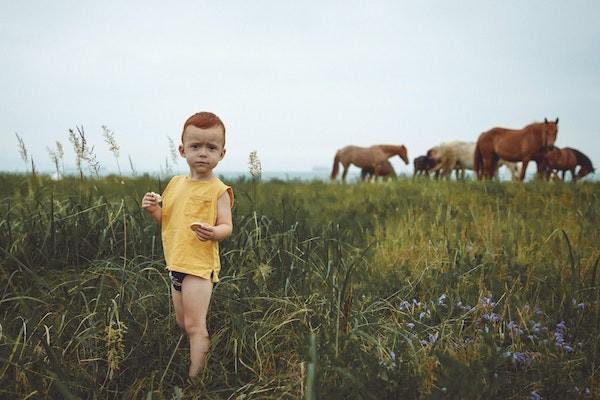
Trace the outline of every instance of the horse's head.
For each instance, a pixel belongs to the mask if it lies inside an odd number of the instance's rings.
[[[582,166],[579,170],[577,174],[576,179],[580,179],[591,173],[595,173],[595,168],[594,168],[590,166]]]
[[[558,125],[559,119],[557,116],[556,121],[549,121],[545,117],[544,123],[542,127],[542,147],[544,148],[553,147],[557,137],[558,129]]]
[[[396,153],[405,163],[407,166],[409,163],[409,162],[407,154],[407,150],[405,146],[404,145],[400,145],[402,146],[399,146],[397,151]]]

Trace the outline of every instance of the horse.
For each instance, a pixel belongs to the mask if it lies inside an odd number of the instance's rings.
[[[435,167],[436,161],[426,155],[421,156],[417,157],[413,160],[413,164],[414,168],[413,178],[420,175],[424,175],[429,177],[429,172]]]
[[[407,148],[403,145],[383,145],[375,145],[368,147],[362,147],[350,145],[342,148],[337,151],[334,158],[333,167],[331,175],[331,180],[335,180],[339,170],[339,162],[343,165],[344,169],[341,180],[345,181],[349,166],[353,164],[360,168],[372,168],[375,175],[378,175],[380,169],[385,161],[391,157],[397,155],[407,164],[409,163],[407,153]]]
[[[474,170],[474,156],[476,145],[474,142],[455,141],[443,143],[428,150],[427,156],[435,162],[434,171],[442,175],[442,177],[448,177],[454,169],[457,179],[461,178],[465,179],[465,170]],[[497,176],[498,169],[503,165],[510,171],[513,179],[517,179],[520,171],[517,163],[511,162],[499,158],[497,167],[493,176]]]
[[[392,165],[389,160],[385,160],[380,167],[377,173],[376,173],[374,168],[370,167],[365,167],[361,169],[361,180],[370,180],[372,179],[377,180],[378,177],[382,177],[384,180],[389,179],[396,177],[396,173]]]
[[[522,161],[522,166],[519,180],[523,181],[526,171],[529,162],[535,154],[547,147],[554,145],[558,131],[558,119],[549,122],[546,118],[543,123],[537,122],[532,123],[521,129],[516,130],[496,127],[480,134],[476,145],[474,159],[474,166],[479,180],[493,177],[497,163],[499,158],[513,162]]]
[[[562,171],[562,180],[565,180],[566,171],[571,171],[571,176],[572,182],[582,178],[588,174],[595,171],[589,158],[579,151],[572,148],[565,148],[561,149],[555,148],[555,149],[546,153],[543,160],[543,170],[545,178],[549,179],[551,174],[555,172]],[[581,167],[576,175],[575,172],[577,166]]]

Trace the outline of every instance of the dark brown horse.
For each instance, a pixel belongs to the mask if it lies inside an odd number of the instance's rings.
[[[553,145],[556,140],[558,129],[558,117],[555,122],[546,120],[542,123],[533,123],[519,130],[501,128],[497,127],[482,133],[479,137],[476,145],[474,157],[474,165],[478,179],[492,179],[494,175],[499,158],[507,161],[516,162],[521,161],[522,165],[520,177],[521,182],[524,178],[529,161],[543,149]]]
[[[384,179],[391,179],[397,176],[392,165],[389,160],[385,160],[379,169],[377,173],[376,173],[374,168],[368,167],[362,168],[361,173],[361,180],[366,180],[364,179],[370,180],[372,179],[377,180],[378,177],[382,177]]]
[[[372,168],[375,175],[378,175],[384,161],[393,156],[398,155],[408,165],[407,148],[403,145],[375,145],[367,148],[363,147],[355,146],[350,145],[338,150],[335,156],[331,175],[331,179],[335,180],[339,170],[339,162],[343,165],[344,169],[341,180],[345,180],[350,164],[354,164],[360,168]]]
[[[426,155],[422,155],[413,159],[414,172],[413,173],[413,178],[420,175],[424,175],[428,177],[430,172],[436,165],[436,160],[433,159]]]
[[[565,181],[565,176],[567,171],[571,172],[572,181],[574,182],[579,179],[594,171],[592,164],[589,158],[579,151],[572,148],[567,148],[559,149],[557,148],[546,153],[544,157],[543,164],[544,174],[547,180],[549,179],[551,174],[557,172],[562,171],[562,180]],[[577,166],[581,166],[576,176],[575,171]]]

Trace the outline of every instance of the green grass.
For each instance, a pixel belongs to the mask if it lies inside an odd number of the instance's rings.
[[[600,256],[600,183],[442,182],[400,179],[386,184],[333,184],[321,182],[232,182],[236,196],[233,236],[221,245],[222,261],[221,282],[215,287],[209,315],[211,353],[201,388],[186,388],[188,342],[175,325],[158,228],[138,207],[144,191],[161,192],[165,183],[149,177],[51,181],[44,177],[2,174],[0,184],[4,189],[0,204],[0,398],[170,398],[237,399],[527,398],[534,391],[547,398],[595,398],[600,396],[598,369],[600,341],[598,271]]]

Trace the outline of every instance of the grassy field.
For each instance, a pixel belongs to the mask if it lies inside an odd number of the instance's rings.
[[[389,183],[332,184],[323,182],[232,182],[236,196],[233,236],[221,244],[222,260],[221,282],[215,287],[209,315],[211,350],[202,388],[186,388],[188,343],[175,324],[158,228],[138,205],[145,191],[161,192],[166,182],[151,177],[50,180],[44,177],[4,174],[0,176],[3,192],[0,199],[0,398],[287,399],[455,399],[600,398],[600,342],[598,268],[600,257],[600,183],[498,182],[444,182],[400,179]]]

